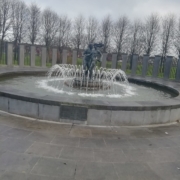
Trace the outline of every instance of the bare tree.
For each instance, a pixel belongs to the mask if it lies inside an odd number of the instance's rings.
[[[101,29],[101,40],[104,45],[103,50],[103,52],[107,52],[109,50],[110,46],[111,38],[112,22],[110,15],[108,15],[102,20]]]
[[[167,55],[172,49],[174,36],[175,24],[175,16],[171,14],[166,16],[165,16],[162,21],[162,31],[161,38],[162,42],[161,47],[162,58],[161,61],[161,65],[163,64],[165,60]]]
[[[83,16],[81,15],[79,15],[79,16],[75,18],[73,29],[73,33],[72,42],[74,46],[77,50],[77,55],[79,54],[79,50],[82,45],[82,41],[84,40],[85,32],[85,20]]]
[[[45,9],[42,14],[42,20],[41,27],[42,37],[44,42],[46,46],[47,47],[49,48],[52,44],[55,39],[56,36],[58,31],[59,25],[59,18],[57,14],[58,13],[56,13],[49,9]]]
[[[12,23],[13,35],[15,44],[20,43],[21,43],[24,38],[25,38],[27,29],[28,14],[26,13],[28,13],[26,4],[22,1],[13,1],[12,8],[13,9],[12,12]]]
[[[143,26],[141,21],[139,20],[135,20],[133,24],[130,27],[130,32],[128,41],[129,45],[130,62],[130,69],[132,68],[132,64],[133,54],[142,54],[143,52],[143,45],[144,41],[143,36]]]
[[[48,55],[47,58],[48,63],[50,59],[50,47],[54,42],[58,32],[59,24],[59,18],[57,14],[53,11],[49,9],[45,9],[42,14],[41,31],[42,39],[45,44],[45,45],[47,49],[47,53]]]
[[[151,14],[151,15],[147,17],[144,28],[144,34],[143,32],[144,38],[144,45],[145,53],[150,56],[153,51],[157,48],[158,39],[159,37],[160,27],[160,23],[159,18],[157,14]]]
[[[180,19],[179,17],[175,30],[174,45],[176,53],[178,56],[179,59],[180,57]]]
[[[117,57],[117,61],[119,59],[120,55],[121,54],[125,44],[127,41],[128,32],[129,28],[129,19],[125,16],[120,17],[114,24],[113,29],[113,40],[115,45],[115,49],[118,55]]]
[[[65,15],[66,16],[61,16],[59,19],[58,37],[58,38],[57,42],[59,51],[61,54],[64,47],[68,47],[70,42],[71,32],[71,20]]]
[[[12,1],[10,0],[0,0],[0,33],[1,37],[0,50],[0,59],[2,56],[2,50],[4,46],[4,40],[7,35],[8,31],[10,30],[11,24],[12,8],[11,3],[12,5]]]
[[[22,1],[14,0],[12,4],[12,28],[14,44],[14,58],[17,59],[18,51],[18,44],[22,42],[25,38],[27,29],[28,13],[26,4]]]
[[[34,44],[36,41],[39,33],[40,27],[40,22],[41,24],[40,18],[41,12],[39,7],[35,4],[31,4],[29,8],[29,14],[28,29],[28,39],[30,40],[31,44]]]
[[[55,38],[55,46],[56,44],[60,53],[60,59],[59,59],[61,62],[62,58],[62,53],[64,48],[66,47],[70,47],[71,45],[71,30],[72,28],[71,19],[67,18],[69,17],[65,15],[63,15],[59,17],[59,26],[57,34],[57,38]]]
[[[87,32],[86,37],[87,44],[94,43],[97,37],[98,31],[98,21],[95,17],[91,16],[88,18],[88,19],[86,27],[86,34]]]
[[[11,21],[12,11],[11,7],[13,6],[11,6],[12,2],[11,0],[0,0],[0,28],[1,40],[4,41],[5,36],[6,38],[7,33],[9,30],[11,26]]]

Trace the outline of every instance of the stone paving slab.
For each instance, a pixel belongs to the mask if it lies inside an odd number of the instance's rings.
[[[4,133],[0,133],[4,136],[18,138],[23,138],[27,136],[33,132],[27,130],[15,128],[12,128],[8,130],[3,132]]]
[[[94,149],[98,148],[96,149],[101,148],[103,149],[107,147],[106,146],[105,142],[103,138],[98,138],[100,139],[96,138],[80,138],[80,142],[79,146],[82,147],[91,148],[96,148]]]
[[[117,180],[118,178],[118,176],[116,172],[112,163],[97,163],[93,162],[89,163],[90,162],[85,162],[83,163],[79,162],[78,164],[77,162],[76,174],[75,179],[78,180],[88,180],[92,179],[93,180],[97,179],[110,180]]]
[[[11,171],[6,171],[3,175],[2,173],[1,180],[59,180],[58,178],[45,176],[41,176],[32,174],[20,173],[15,172]]]
[[[97,180],[101,179],[106,180],[180,180],[180,125],[176,124],[160,127],[99,127],[81,126],[69,124],[51,124],[46,122],[34,121],[8,115],[4,115],[0,113],[0,180],[74,180]]]
[[[50,143],[55,136],[55,135],[47,133],[39,132],[31,132],[33,133],[29,134],[30,135],[25,138],[25,139],[33,141],[40,142]]]
[[[152,170],[151,169],[147,164],[127,163],[115,163],[114,166],[118,174],[119,179],[130,180],[160,180],[164,180],[159,176]]]
[[[1,125],[0,128],[0,133],[2,133],[12,128],[10,127],[5,125]]]
[[[5,151],[10,151],[20,153],[24,153],[33,143],[33,141],[26,140],[24,139],[8,138],[4,140],[5,141],[0,142],[0,149],[7,150]]]
[[[92,149],[90,148],[84,148],[68,147],[64,147],[62,150],[62,151],[59,157],[61,159],[67,159],[71,160],[84,161],[94,161],[94,153]]]
[[[81,140],[77,137],[66,137],[58,136],[59,135],[55,136],[55,137],[51,142],[51,144],[62,145],[69,146],[78,147],[79,145],[79,141]]]
[[[7,170],[11,171],[20,172],[29,173],[33,167],[37,162],[39,159],[40,158],[35,156],[24,154],[19,154],[7,151],[8,152],[3,153],[0,158],[0,169],[4,170],[8,171]]]
[[[41,158],[35,166],[31,172],[34,174],[41,175],[51,176],[65,178],[69,178],[73,179],[75,174],[76,162],[74,161],[64,160],[60,159],[46,158]]]
[[[128,158],[122,150],[107,152],[109,151],[102,151],[94,150],[94,161],[97,162],[101,162],[105,163],[112,162],[110,163],[123,162],[127,162],[128,160]]]
[[[63,147],[55,145],[48,144],[39,142],[35,142],[27,149],[26,153],[31,154],[37,155],[40,156],[44,156],[57,158],[59,157],[61,152],[63,148]]]
[[[175,180],[179,180],[180,178],[180,171],[179,173],[180,162],[167,162],[165,163],[148,163],[148,165],[151,169],[153,171],[160,177],[164,180],[171,180],[169,179]]]

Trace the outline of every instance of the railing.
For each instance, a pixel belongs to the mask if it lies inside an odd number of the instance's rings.
[[[137,54],[134,54],[131,62],[127,54],[122,54],[122,60],[117,62],[117,54],[112,54],[112,61],[107,61],[107,53],[103,53],[102,62],[98,64],[99,67],[116,68],[120,68],[124,71],[129,75],[133,76],[137,76],[147,77],[145,76],[156,78],[160,78],[173,80],[180,81],[180,60],[176,61],[173,60],[173,56],[168,56],[162,66],[161,63],[161,56],[150,57],[146,55],[140,58]],[[33,45],[21,44],[15,48],[13,43],[6,43],[6,47],[2,52],[0,61],[0,65],[25,67],[23,66],[38,67],[50,67],[56,64],[58,60],[59,53],[57,48],[53,48],[49,49],[49,53],[47,53],[47,48],[43,46],[37,46]],[[68,63],[69,64],[78,65],[82,65],[82,59],[77,58],[77,51],[73,50],[70,54],[65,48],[62,53],[62,58],[61,62],[64,64]]]

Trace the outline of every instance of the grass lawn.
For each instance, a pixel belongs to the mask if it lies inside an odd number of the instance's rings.
[[[175,79],[176,73],[176,67],[171,67],[170,74],[170,79]],[[153,71],[153,65],[149,63],[147,71],[147,76],[150,76],[151,78]],[[24,64],[26,66],[30,66],[30,55],[28,54],[25,55]],[[142,73],[142,64],[138,64],[137,66],[136,73],[137,75],[141,75]],[[36,66],[41,66],[41,58],[40,56],[36,56],[35,63]],[[5,65],[6,63],[6,59],[5,54],[3,54],[1,59],[0,60],[0,65]],[[128,61],[127,65],[126,72],[127,75],[131,74],[130,64]],[[158,75],[159,78],[163,78],[163,71],[160,67]],[[106,66],[106,68],[111,68],[112,64],[112,62],[111,61],[107,61]],[[72,64],[72,57],[68,57],[67,60],[67,64]],[[79,58],[77,60],[77,65],[82,65],[82,60],[83,59]],[[47,68],[52,66],[52,62],[50,61],[46,63]],[[117,64],[117,69],[120,69],[123,63],[119,62]],[[17,59],[13,59],[13,63],[14,65],[18,65],[18,61]],[[96,64],[99,68],[101,67],[101,63],[100,62],[96,62],[98,63]]]

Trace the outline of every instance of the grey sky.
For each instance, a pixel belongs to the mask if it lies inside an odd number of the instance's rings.
[[[25,0],[26,3],[29,4],[32,2],[36,2],[42,9],[48,7],[55,11],[59,14],[66,14],[70,17],[72,18],[78,15],[79,14],[83,14],[86,18],[90,15],[96,16],[98,19],[102,19],[106,14],[110,14],[111,15],[113,19],[115,19],[120,15],[126,15],[130,18],[132,19],[137,18],[143,18],[152,12],[160,13],[158,14],[163,15],[170,13],[173,13],[179,16],[180,2],[180,0]]]

